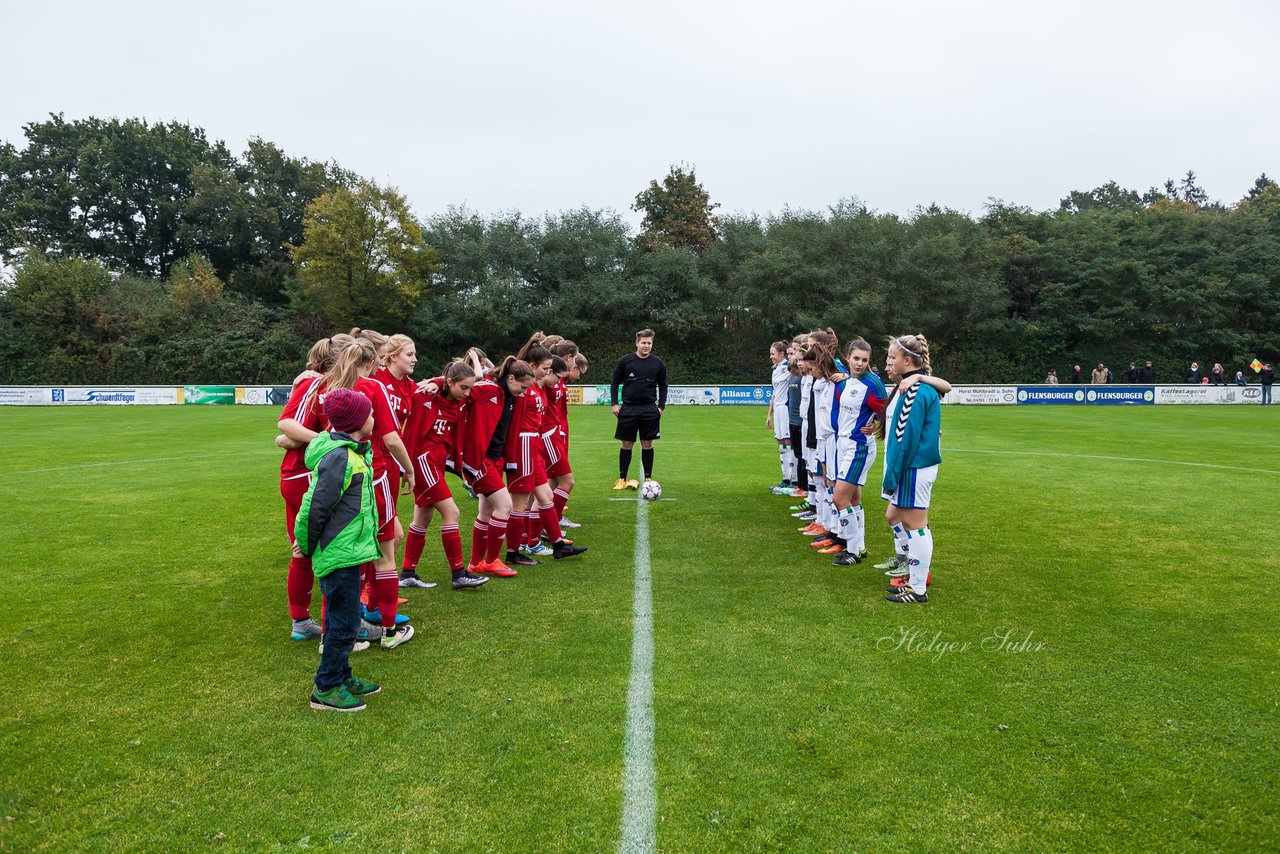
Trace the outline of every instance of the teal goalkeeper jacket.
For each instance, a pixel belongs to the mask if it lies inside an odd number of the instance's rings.
[[[936,389],[919,381],[904,393],[895,395],[890,417],[886,422],[885,443],[886,463],[882,489],[886,493],[895,493],[909,470],[928,467],[940,463],[940,400]]]
[[[358,565],[381,558],[381,551],[377,542],[377,511],[374,497],[371,448],[368,442],[357,442],[343,432],[320,432],[308,445],[305,456],[306,465],[314,472],[312,483],[303,499],[294,529],[297,546],[303,555],[311,558],[315,578],[322,578],[336,569]]]

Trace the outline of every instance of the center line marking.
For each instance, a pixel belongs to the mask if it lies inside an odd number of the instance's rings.
[[[647,502],[639,501],[637,508],[635,543],[635,574],[633,600],[633,633],[632,656],[627,699],[627,715],[624,739],[624,770],[620,852],[624,854],[650,854],[656,850],[656,824],[657,802],[654,744],[653,677],[653,628],[652,593]]]

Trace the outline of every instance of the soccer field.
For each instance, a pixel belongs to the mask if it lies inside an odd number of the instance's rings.
[[[884,603],[885,577],[867,564],[839,569],[804,545],[784,500],[766,492],[779,472],[762,408],[670,408],[655,470],[668,500],[645,506],[651,581],[656,842],[661,851],[1096,850],[1273,850],[1280,846],[1280,642],[1277,411],[1256,407],[1056,407],[944,408],[942,466],[929,519],[937,542],[928,605]],[[449,589],[435,520],[419,571],[440,588],[406,591],[417,635],[406,647],[353,654],[354,672],[384,685],[361,715],[323,715],[307,708],[316,644],[290,641],[274,408],[236,407],[5,409],[3,565],[0,645],[7,688],[0,728],[0,849],[614,851],[644,830],[622,819],[639,505],[611,491],[618,459],[607,408],[573,408],[571,453],[578,482],[568,510],[589,553],[461,593]],[[879,497],[867,498],[868,548],[877,561],[892,550]],[[462,494],[464,538],[476,505]]]

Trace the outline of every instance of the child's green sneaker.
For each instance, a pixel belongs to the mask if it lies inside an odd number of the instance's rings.
[[[361,700],[350,693],[343,684],[327,691],[313,690],[310,699],[311,709],[341,712],[356,712],[366,708],[366,704]]]
[[[356,697],[375,694],[380,692],[380,685],[363,680],[353,675],[344,682],[342,686],[350,694]]]

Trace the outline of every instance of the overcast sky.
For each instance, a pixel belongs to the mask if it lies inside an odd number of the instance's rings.
[[[6,0],[0,44],[0,137],[22,146],[22,125],[60,111],[69,119],[116,116],[189,122],[240,153],[251,136],[272,140],[293,156],[332,161],[401,190],[423,217],[462,203],[485,214],[514,208],[530,214],[579,207],[612,208],[637,221],[628,209],[635,195],[673,163],[688,162],[726,212],[821,208],[853,195],[878,211],[903,213],[932,202],[979,214],[990,196],[1039,209],[1054,208],[1066,192],[1114,181],[1139,191],[1194,168],[1211,197],[1230,202],[1241,197],[1260,172],[1280,176],[1280,67],[1274,49],[1280,30],[1280,2],[1140,2],[742,2],[418,2],[22,3]]]

